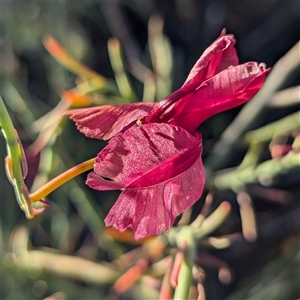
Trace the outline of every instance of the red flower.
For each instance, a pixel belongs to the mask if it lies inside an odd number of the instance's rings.
[[[86,183],[91,187],[98,190],[123,190],[117,201],[109,213],[105,220],[107,227],[112,225],[121,230],[131,227],[135,233],[135,238],[141,238],[150,235],[156,235],[170,228],[177,216],[193,204],[201,195],[204,183],[204,171],[201,159],[202,144],[200,135],[193,136],[183,129],[179,127],[167,124],[152,123],[139,126],[134,126],[123,133],[116,135],[98,155],[95,162],[94,173],[90,173]]]
[[[235,107],[249,100],[259,89],[262,85],[265,77],[269,70],[262,64],[251,62],[238,66],[238,60],[234,46],[235,42],[234,37],[223,32],[221,36],[206,50],[192,69],[186,81],[182,87],[158,103],[141,103],[118,105],[107,105],[99,107],[72,110],[67,112],[76,123],[78,129],[89,137],[101,139],[111,139],[108,144],[98,155],[95,161],[94,171],[88,175],[87,184],[91,187],[98,190],[123,190],[117,201],[110,211],[105,220],[106,226],[113,226],[122,231],[128,228],[132,228],[137,239],[150,235],[156,235],[169,229],[178,215],[187,209],[197,201],[201,195],[205,180],[204,168],[201,159],[202,145],[201,136],[195,129],[207,118],[219,112]]]

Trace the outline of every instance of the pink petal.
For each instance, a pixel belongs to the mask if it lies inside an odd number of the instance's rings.
[[[204,170],[200,155],[196,160],[187,170],[173,178],[153,186],[145,188],[127,188],[122,192],[117,201],[111,209],[105,220],[106,226],[112,226],[121,231],[131,228],[135,233],[135,238],[138,239],[153,235],[157,235],[171,228],[177,216],[194,204],[202,194],[205,178]]]
[[[204,81],[225,69],[238,64],[238,59],[236,51],[234,47],[235,43],[235,38],[231,35],[225,35],[225,30],[223,30],[220,37],[207,48],[191,70],[185,82],[182,87],[169,95],[157,104],[155,108],[151,112],[145,119],[145,123],[160,122],[163,117],[161,115],[169,112],[173,109],[173,105],[182,98],[193,93],[198,88],[199,88]]]
[[[219,38],[210,45],[204,52],[191,70],[189,74],[185,83],[193,81],[196,81],[200,83],[207,79],[224,70],[231,66],[234,66],[238,64],[238,59],[236,51],[234,47],[236,42],[233,35],[225,35],[225,29],[221,34]]]
[[[88,108],[70,110],[65,112],[65,115],[71,115],[70,118],[75,121],[78,130],[85,134],[87,137],[100,139],[105,140],[109,139],[127,127],[131,125],[139,119],[144,117],[148,115],[148,114],[156,104],[154,103],[132,103],[134,104],[112,105],[107,105]]]
[[[152,123],[139,126],[132,127],[123,133],[119,134],[109,141],[108,145],[99,153],[95,161],[94,171],[96,175],[89,175],[87,182],[89,186],[98,190],[117,189],[128,187],[137,188],[151,186],[176,176],[184,171],[193,164],[196,159],[200,156],[202,150],[201,145],[201,138],[199,134],[195,133],[195,137],[183,129],[165,124]],[[103,179],[102,177],[111,179],[112,181]]]
[[[124,133],[120,133],[111,140],[106,148],[99,153],[95,163],[94,173],[90,173],[86,182],[90,187],[99,190],[123,189],[122,193],[105,220],[108,227],[114,225],[120,231],[130,227],[136,232],[135,237],[140,238],[150,235],[156,235],[170,228],[177,216],[197,201],[202,192],[205,179],[204,171],[200,155],[202,150],[201,136],[197,134],[193,136],[181,128],[165,124],[154,123],[131,127]]]
[[[190,132],[192,132],[205,120],[215,114],[235,107],[244,103],[252,98],[262,86],[266,75],[271,69],[266,69],[264,64],[258,64],[254,62],[250,62],[245,64],[229,68],[208,79],[197,89],[191,94],[179,100],[164,113],[160,117],[160,121],[175,125],[180,126]]]

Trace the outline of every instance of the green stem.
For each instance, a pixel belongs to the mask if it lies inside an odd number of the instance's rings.
[[[225,201],[223,201],[215,211],[206,218],[203,221],[200,227],[194,229],[195,236],[199,239],[211,233],[219,227],[228,217],[231,212],[231,206],[229,202]]]
[[[250,167],[242,169],[236,169],[232,171],[215,176],[214,183],[215,187],[219,190],[223,190],[230,189],[236,190],[242,187],[247,184],[254,183],[258,181],[263,183],[264,182],[268,182],[280,174],[283,174],[292,169],[300,168],[300,157],[299,152],[290,151],[289,153],[281,158],[277,159],[273,159],[266,161],[255,167],[250,166]]]
[[[108,41],[108,50],[111,63],[113,70],[115,74],[115,78],[121,95],[127,100],[130,102],[136,102],[137,98],[132,88],[128,77],[125,71],[124,64],[122,57],[120,44],[118,40],[118,39],[113,38]]]
[[[277,121],[271,123],[258,129],[251,131],[246,134],[246,138],[247,142],[251,143],[255,143],[264,142],[271,140],[272,138],[280,136],[288,133],[300,127],[300,111],[298,111],[283,118]]]
[[[183,243],[186,245],[184,261],[183,259],[180,269],[178,280],[178,284],[175,290],[174,299],[188,299],[188,297],[191,285],[192,277],[192,271],[194,263],[195,254],[196,250],[195,239],[192,228],[188,226],[183,226],[180,230],[178,234],[178,238],[177,243],[179,246]]]

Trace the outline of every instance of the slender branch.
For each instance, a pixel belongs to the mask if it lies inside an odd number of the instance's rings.
[[[77,61],[51,36],[46,36],[43,41],[43,43],[45,47],[48,51],[58,62],[71,71],[80,76],[87,79],[92,79],[97,80],[98,84],[102,86],[106,84],[106,78],[96,72],[88,67]]]
[[[280,136],[289,134],[294,130],[298,129],[300,126],[300,111],[298,111],[274,122],[270,123],[265,126],[261,127],[258,129],[251,131],[246,134],[246,138],[247,142],[252,143],[258,143],[270,141],[272,138]]]
[[[256,167],[251,166],[247,168],[241,169],[235,169],[231,171],[216,175],[213,183],[217,189],[221,190],[232,189],[236,190],[244,186],[244,185],[258,182],[269,182],[273,178],[281,174],[287,173],[288,170],[296,169],[300,167],[299,153],[295,151],[290,151],[289,153],[281,158],[268,160],[262,163]]]
[[[204,219],[199,228],[195,228],[194,231],[195,236],[198,240],[209,234],[219,227],[223,222],[227,219],[231,212],[231,206],[229,202],[225,201],[223,201],[214,212],[210,214],[207,218]],[[194,226],[198,223],[195,219],[194,223],[195,221],[194,225],[192,222],[193,227]]]
[[[137,98],[135,94],[128,76],[127,75],[125,71],[124,60],[122,54],[121,46],[119,40],[115,38],[111,38],[108,42],[108,51],[110,59],[111,64],[114,72],[117,85],[119,89],[120,93],[124,98],[125,99],[130,102],[136,102]]]
[[[273,97],[272,96],[267,104],[271,107],[277,108],[286,107],[298,104],[300,103],[300,85],[297,86],[285,89],[276,93]]]
[[[141,51],[136,40],[130,30],[130,26],[128,24],[128,20],[124,14],[120,4],[118,1],[99,1],[102,13],[113,36],[117,37],[120,41],[124,48],[124,52],[128,65],[128,67],[131,73],[143,83],[145,76],[149,71],[149,69],[141,63],[140,59],[141,55]],[[114,21],[118,19],[118,22]]]

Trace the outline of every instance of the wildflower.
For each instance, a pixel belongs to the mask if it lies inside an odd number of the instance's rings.
[[[88,175],[87,185],[97,190],[123,190],[105,220],[106,226],[112,226],[122,231],[130,227],[135,233],[136,240],[149,235],[157,235],[169,229],[173,224],[177,216],[196,202],[202,194],[205,180],[205,174],[201,158],[202,148],[202,142],[201,135],[195,130],[204,120],[217,113],[235,107],[249,100],[260,88],[268,71],[263,64],[258,64],[254,62],[238,65],[238,58],[234,47],[235,41],[233,35],[226,35],[223,31],[221,36],[209,47],[195,64],[183,86],[158,103],[140,103],[117,105],[107,105],[98,107],[72,110],[67,112],[75,122],[79,130],[89,137],[106,140],[110,139],[108,145],[100,152],[95,160],[94,171]]]

